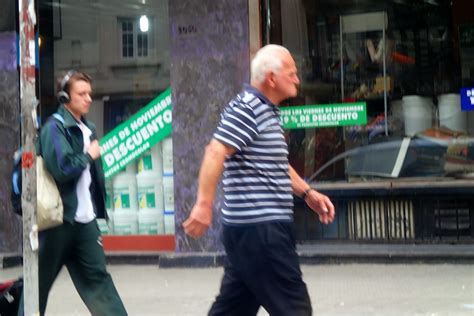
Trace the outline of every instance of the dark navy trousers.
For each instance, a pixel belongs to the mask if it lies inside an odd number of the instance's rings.
[[[292,223],[280,222],[270,222],[247,227],[237,227],[223,226],[223,243],[227,254],[220,291],[210,310],[208,315],[237,315],[241,316],[256,315],[261,305],[271,316],[303,316],[312,315],[312,308],[306,285],[303,281],[292,228]]]

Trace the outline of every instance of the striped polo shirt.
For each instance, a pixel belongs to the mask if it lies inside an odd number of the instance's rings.
[[[236,153],[225,160],[223,178],[224,204],[222,208],[223,224],[237,226],[242,226],[274,221],[284,221],[288,222],[293,220],[293,200],[288,160],[288,150],[280,120],[279,109],[268,100],[263,94],[253,87],[246,85],[241,93],[229,103],[222,113],[220,122],[214,135],[215,139],[236,149]]]

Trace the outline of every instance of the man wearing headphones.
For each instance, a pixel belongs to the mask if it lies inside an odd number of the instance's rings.
[[[96,220],[97,217],[106,217],[104,176],[100,158],[100,149],[94,125],[83,116],[88,113],[92,102],[91,91],[91,78],[85,73],[71,70],[62,79],[59,84],[58,100],[60,104],[55,117],[51,117],[41,129],[39,148],[48,170],[56,181],[64,207],[64,223],[60,226],[42,231],[39,235],[39,304],[41,316],[45,313],[49,291],[62,266],[66,265],[76,289],[92,315],[128,315],[110,275],[107,271],[102,241]]]

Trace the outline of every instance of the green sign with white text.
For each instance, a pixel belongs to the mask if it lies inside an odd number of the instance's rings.
[[[125,167],[125,166],[139,157],[146,151],[169,135],[172,130],[172,116],[171,89],[169,88],[127,120],[115,128],[100,140],[101,155],[104,172],[106,178],[110,177]]]
[[[367,124],[367,119],[366,102],[356,102],[354,103],[346,103],[302,106],[282,107],[280,109],[282,123],[284,129],[314,128],[319,127],[351,126],[356,125],[363,125]]]

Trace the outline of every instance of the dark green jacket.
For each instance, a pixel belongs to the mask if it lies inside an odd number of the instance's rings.
[[[58,109],[57,113],[61,115],[64,120],[64,124],[55,118],[50,117],[40,131],[40,138],[38,146],[38,151],[44,159],[46,167],[56,181],[62,200],[64,208],[64,220],[73,223],[78,203],[76,191],[76,187],[79,179],[83,171],[89,162],[92,181],[91,188],[92,203],[95,211],[98,218],[106,218],[105,205],[105,193],[104,176],[101,159],[93,160],[89,154],[83,152],[84,143],[82,133],[71,113],[61,105]],[[83,118],[82,120],[87,127],[92,131],[91,140],[97,139],[95,125]]]

